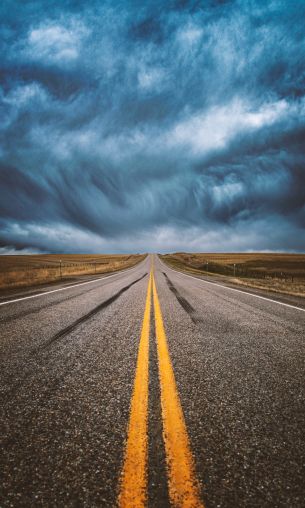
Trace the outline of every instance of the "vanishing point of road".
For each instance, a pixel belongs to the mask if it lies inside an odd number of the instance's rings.
[[[305,307],[301,300],[236,289],[213,283],[213,279],[193,277],[170,269],[155,255],[150,255],[134,268],[103,277],[24,290],[0,297],[0,388],[1,406],[0,507],[194,507],[300,508],[305,506],[305,474],[304,354]]]

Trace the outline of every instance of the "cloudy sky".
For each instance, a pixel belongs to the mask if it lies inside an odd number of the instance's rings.
[[[192,251],[305,250],[305,1],[251,0],[127,0],[2,0],[0,8],[1,70],[0,109],[0,253],[21,252],[65,252]]]

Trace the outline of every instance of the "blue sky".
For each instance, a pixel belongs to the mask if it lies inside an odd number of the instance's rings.
[[[222,251],[305,251],[305,1],[215,1],[126,1],[4,0],[0,7],[1,72],[0,105],[0,253],[29,252]]]

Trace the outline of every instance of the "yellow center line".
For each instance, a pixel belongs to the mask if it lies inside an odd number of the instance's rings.
[[[119,508],[136,508],[146,506],[147,492],[147,462],[148,450],[147,437],[148,415],[148,389],[149,341],[150,321],[151,299],[152,273],[150,273],[146,299],[145,309],[139,346],[136,371],[131,405],[126,447],[118,502]]]
[[[173,506],[187,508],[203,508],[203,504],[200,499],[199,488],[195,472],[194,464],[185,422],[177,388],[168,348],[161,310],[154,277],[152,281],[155,318],[155,325],[157,346],[159,367],[159,373],[161,393],[161,401],[163,425],[163,433],[168,471],[168,482],[170,499]]]

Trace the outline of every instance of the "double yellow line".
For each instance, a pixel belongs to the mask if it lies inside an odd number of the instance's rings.
[[[196,478],[194,464],[185,422],[169,353],[160,304],[157,292],[153,271],[151,270],[148,285],[145,309],[140,340],[131,406],[126,447],[118,501],[119,508],[138,508],[147,506],[148,478],[147,474],[148,452],[148,398],[149,376],[149,339],[151,304],[151,296],[153,296],[160,387],[163,430],[163,437],[165,448],[167,466],[169,495],[171,503],[174,507],[193,508],[204,508],[200,499],[198,483]]]

